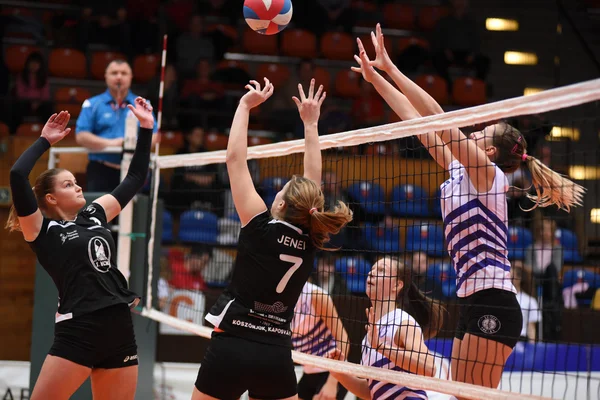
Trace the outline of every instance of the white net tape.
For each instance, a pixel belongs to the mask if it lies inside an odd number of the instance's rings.
[[[434,131],[440,131],[482,123],[516,116],[541,113],[600,100],[600,78],[585,82],[545,91],[529,96],[510,99],[484,105],[416,119],[324,136],[320,137],[321,149],[355,146],[367,143],[385,141],[402,138]],[[163,156],[158,159],[158,168],[172,168],[184,166],[197,166],[225,162],[226,151],[214,151],[216,152],[195,153],[183,155]],[[304,139],[249,147],[247,159],[269,158],[304,152]]]
[[[402,138],[434,131],[440,131],[453,128],[469,126],[515,116],[541,113],[600,100],[600,78],[585,82],[545,91],[531,96],[515,98],[427,117],[320,137],[321,149],[353,146]],[[293,351],[293,359],[298,363],[372,379],[448,394],[467,399],[514,399],[516,395],[520,399],[543,399],[541,397],[486,388],[468,384],[421,376],[326,359]],[[156,164],[155,179],[159,179],[159,169],[187,166],[197,166],[225,162],[226,151],[210,152],[158,157]],[[213,329],[175,318],[169,315],[150,308],[152,303],[151,278],[148,283],[147,303],[148,307],[142,311],[142,315],[168,325],[209,339]],[[304,140],[296,140],[248,148],[248,159],[254,159],[284,156],[304,152]],[[153,253],[154,229],[150,234],[149,254]],[[153,262],[149,264],[149,277],[152,277]],[[153,212],[157,201],[156,192],[153,201]]]

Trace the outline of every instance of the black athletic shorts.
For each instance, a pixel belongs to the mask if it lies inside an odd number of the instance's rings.
[[[459,310],[459,319],[455,335],[461,341],[466,333],[501,343],[513,348],[519,339],[522,328],[523,318],[520,306],[514,293],[509,291],[498,289],[486,289],[475,293],[465,298],[458,298]]]
[[[49,352],[50,355],[57,356],[90,368],[103,368],[107,369],[127,367],[138,364],[137,348],[130,309],[127,304],[118,304],[70,319],[55,324],[55,335],[54,342]]]
[[[207,395],[223,400],[232,400],[237,399],[248,390],[250,398],[261,399],[283,399],[297,395],[297,382],[290,348],[251,341],[222,332],[213,332],[212,337],[201,365],[195,385],[198,390]]]
[[[329,376],[329,372],[320,372],[322,373],[303,374],[302,377],[298,383],[298,398],[301,400],[312,400],[314,396],[318,394],[326,382]],[[338,383],[336,400],[343,400],[347,394],[347,390],[342,385]]]

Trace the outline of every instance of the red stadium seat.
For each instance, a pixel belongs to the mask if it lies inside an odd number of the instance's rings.
[[[247,29],[244,33],[243,38],[243,45],[244,51],[251,54],[272,55],[277,55],[279,51],[278,48],[278,35],[264,35],[258,34],[251,29]]]
[[[272,143],[272,140],[268,138],[264,137],[260,137],[252,136],[253,137],[249,137],[249,144],[250,146],[254,146],[268,144]]]
[[[386,28],[413,30],[415,27],[415,11],[413,6],[408,4],[386,3],[383,7],[384,24]]]
[[[437,75],[427,74],[418,76],[415,80],[415,83],[421,87],[439,103],[442,104],[448,104],[448,86],[446,81],[441,77]]]
[[[184,143],[184,138],[182,132],[172,131],[161,132],[161,146],[169,147],[177,149],[182,148]]]
[[[126,56],[122,53],[107,51],[97,51],[92,54],[91,62],[90,66],[90,70],[92,78],[97,79],[104,79],[106,67],[107,67],[109,63],[117,59],[126,60]]]
[[[136,82],[141,83],[147,83],[157,75],[159,66],[162,58],[158,55],[149,54],[147,55],[139,55],[134,59],[133,68],[133,77]]]
[[[317,40],[316,35],[308,31],[300,29],[285,29],[282,34],[282,51],[286,56],[313,59],[317,57]]]
[[[216,69],[240,68],[241,69],[247,72],[248,72],[249,69],[247,64],[243,62],[234,60],[223,60],[217,65]]]
[[[340,70],[336,75],[335,84],[335,88],[336,94],[342,97],[346,97],[350,98],[359,97],[361,92],[360,85],[361,75],[357,73],[350,70]]]
[[[207,151],[223,150],[227,148],[228,136],[221,134],[213,133],[209,133],[211,134],[206,135],[205,142],[205,147]]]
[[[62,87],[55,90],[54,100],[57,102],[70,102],[79,104],[81,106],[83,101],[91,97],[91,93],[87,89],[79,87]]]
[[[49,71],[51,76],[76,79],[81,79],[85,78],[87,74],[86,61],[85,55],[81,52],[75,49],[65,48],[58,48],[52,50],[49,57]]]
[[[36,137],[40,136],[42,128],[43,128],[44,124],[42,123],[22,123],[17,129],[16,134],[17,136],[26,137]]]
[[[471,106],[483,104],[487,101],[486,89],[486,85],[484,81],[474,78],[457,78],[453,84],[453,98],[456,104],[463,106]]]
[[[436,6],[426,6],[421,8],[419,13],[418,20],[418,24],[421,29],[426,31],[430,31],[434,29],[437,23],[442,17],[446,16],[449,12],[448,8],[444,7]]]
[[[326,91],[330,90],[331,86],[331,75],[327,69],[320,67],[316,67],[314,71],[314,77],[316,85],[323,85],[325,91]]]
[[[24,45],[13,45],[6,48],[5,59],[6,65],[10,73],[18,73],[22,71],[25,65],[25,63],[30,54],[34,52],[38,52],[40,50],[38,46]]]
[[[410,37],[401,37],[398,42],[398,52],[401,53],[409,47],[412,46],[418,46],[428,50],[430,46],[428,41],[424,39],[419,37],[412,36]]]
[[[0,121],[0,138],[4,137],[9,136],[10,132],[8,127],[5,123]]]
[[[323,35],[320,44],[321,48],[321,52],[326,59],[335,60],[352,60],[354,53],[355,45],[355,41],[352,36],[346,33],[334,32],[328,32]]]
[[[291,74],[290,69],[286,65],[273,63],[268,63],[266,64],[262,64],[257,68],[256,77],[259,82],[262,82],[264,77],[268,78],[275,87],[282,86],[289,79]]]

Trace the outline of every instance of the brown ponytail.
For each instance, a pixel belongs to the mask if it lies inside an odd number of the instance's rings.
[[[34,193],[38,206],[42,211],[46,210],[46,205],[45,198],[46,194],[52,193],[54,189],[55,176],[66,170],[59,168],[53,168],[45,171],[37,177],[34,187],[32,189]],[[16,231],[21,231],[21,227],[19,222],[18,217],[14,204],[10,207],[10,210],[8,219],[5,225],[5,229],[7,229],[11,232]]]
[[[494,126],[493,144],[496,148],[496,154],[492,160],[504,173],[515,172],[524,161],[531,173],[533,186],[536,192],[535,196],[527,193],[527,197],[535,203],[533,207],[525,211],[530,211],[538,207],[546,207],[554,204],[568,212],[572,206],[581,206],[585,190],[586,189],[552,170],[537,159],[527,153],[527,142],[519,130],[504,122],[500,122]]]
[[[322,250],[336,250],[324,248],[324,246],[330,239],[330,234],[337,234],[348,223],[352,220],[352,212],[347,205],[342,202],[338,202],[333,211],[324,211],[324,196],[319,186],[313,180],[294,175],[291,180],[288,188],[283,197],[286,204],[283,219],[292,224],[308,229],[311,240],[315,247]]]
[[[431,299],[421,292],[414,282],[412,274],[412,269],[403,265],[399,260],[389,257],[396,265],[398,279],[401,279],[404,284],[403,289],[398,293],[396,301],[398,307],[403,309],[410,313],[420,325],[425,339],[429,339],[435,337],[442,327],[446,310],[440,303]]]

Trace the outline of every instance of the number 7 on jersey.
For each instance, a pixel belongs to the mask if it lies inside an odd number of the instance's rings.
[[[276,292],[280,294],[284,291],[289,281],[294,273],[299,269],[303,262],[302,258],[290,255],[280,254],[280,260],[294,264],[290,268],[284,275],[280,281],[276,288]]]

